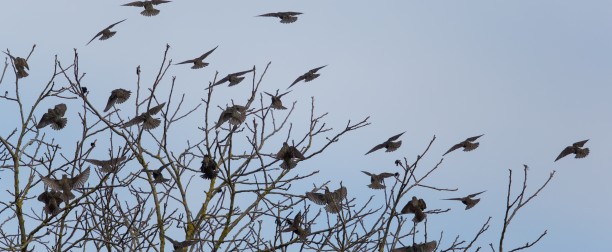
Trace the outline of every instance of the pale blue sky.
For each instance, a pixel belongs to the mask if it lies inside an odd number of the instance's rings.
[[[268,61],[273,61],[264,82],[262,91],[285,90],[294,79],[309,69],[327,64],[316,81],[297,84],[284,101],[299,101],[292,121],[298,123],[308,118],[310,97],[316,96],[317,112],[329,111],[328,124],[339,131],[349,118],[355,122],[371,115],[372,125],[345,137],[325,154],[298,166],[306,172],[320,169],[319,179],[329,178],[336,185],[342,175],[350,196],[378,193],[364,187],[368,180],[360,171],[396,171],[392,161],[405,156],[412,161],[434,134],[438,137],[420,170],[432,166],[450,146],[468,137],[483,134],[480,148],[471,153],[455,152],[446,156],[441,168],[425,184],[460,189],[455,194],[420,189],[414,192],[426,199],[430,208],[454,208],[450,213],[430,217],[428,230],[432,238],[445,229],[444,248],[458,233],[469,239],[489,216],[493,216],[492,227],[477,244],[484,247],[497,242],[502,222],[508,169],[514,169],[517,181],[524,163],[530,166],[530,191],[542,184],[553,169],[557,171],[556,177],[537,199],[521,211],[508,231],[507,247],[519,246],[536,238],[546,228],[549,234],[531,251],[609,251],[612,245],[605,242],[612,230],[611,176],[610,147],[612,75],[612,1],[525,0],[515,1],[307,1],[189,1],[183,0],[158,6],[162,13],[154,17],[140,16],[140,8],[119,6],[129,1],[4,1],[0,7],[2,37],[0,47],[20,56],[26,55],[33,43],[38,45],[29,62],[30,76],[20,83],[38,92],[52,73],[53,56],[57,55],[66,65],[71,62],[73,48],[79,49],[81,71],[87,72],[84,82],[91,92],[90,99],[102,108],[111,89],[128,86],[134,88],[136,66],[141,65],[144,83],[151,83],[159,66],[165,44],[171,44],[169,56],[176,62],[193,58],[219,45],[218,49],[208,57],[209,67],[195,72],[185,65],[171,67],[167,76],[177,76],[177,93],[198,93],[186,101],[196,105],[216,70],[220,75],[249,69],[255,64],[260,74]],[[583,160],[565,158],[555,163],[554,159],[565,146],[587,138],[591,154]],[[213,103],[223,106],[232,98],[241,104],[251,85],[242,84],[231,88],[219,88]],[[363,156],[371,147],[403,130],[403,146],[395,153],[378,152]],[[488,189],[478,207],[466,212],[459,203],[437,200],[476,192]],[[303,11],[296,23],[286,25],[273,18],[253,17],[260,14],[278,11]],[[124,18],[128,20],[114,27],[118,34],[106,41],[95,40],[88,46],[84,46],[99,30]],[[14,77],[9,75],[0,86],[0,94],[9,88]],[[55,134],[73,144],[67,130]],[[12,130],[3,124],[3,133]],[[305,131],[305,127],[296,129],[299,134]],[[42,107],[55,105],[54,100]]]

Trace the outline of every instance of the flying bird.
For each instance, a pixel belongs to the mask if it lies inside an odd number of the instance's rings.
[[[64,202],[63,198],[63,194],[61,192],[53,190],[49,190],[51,191],[46,191],[39,195],[37,199],[45,204],[44,208],[43,209],[46,213],[50,215],[54,215],[60,212],[60,208],[59,205],[63,202]]]
[[[111,109],[112,105],[119,104],[123,103],[129,99],[131,95],[131,91],[119,88],[112,91],[107,103],[106,108],[105,106],[104,112],[106,112]]]
[[[297,164],[298,161],[301,160],[305,159],[304,155],[295,147],[294,146],[290,146],[285,142],[284,142],[282,147],[276,155],[276,159],[281,160],[283,161],[280,166],[281,168],[286,169],[290,169],[294,168]]]
[[[36,126],[37,129],[40,129],[50,125],[52,129],[57,130],[63,129],[67,123],[67,118],[63,117],[68,107],[63,103],[57,105],[55,105],[53,109],[48,109],[47,113],[44,114]]]
[[[437,246],[437,242],[435,241],[436,240],[428,242],[419,244],[414,244],[411,246],[404,247],[392,249],[391,252],[434,252]]]
[[[71,191],[76,188],[82,187],[88,179],[90,173],[90,169],[89,167],[79,174],[69,179],[66,174],[63,174],[61,179],[53,179],[49,177],[41,177],[41,179],[45,185],[49,186],[52,189],[56,191],[61,191],[63,192],[61,196],[62,200],[65,202],[76,197]]]
[[[389,173],[385,172],[378,174],[373,174],[366,171],[361,171],[370,177],[371,184],[368,185],[369,188],[374,189],[383,189],[387,187],[384,184],[384,180],[385,178],[394,177],[398,177],[400,173]]]
[[[482,135],[480,135],[468,138],[465,140],[451,147],[447,152],[443,154],[443,156],[457,149],[462,148],[465,152],[474,150],[474,149],[478,148],[479,144],[479,142],[475,142],[478,138],[484,135],[483,133]]]
[[[202,240],[188,240],[180,242],[176,241],[165,235],[164,236],[165,238],[169,240],[172,244],[174,249],[174,251],[182,251],[186,248],[195,244],[201,241]]]
[[[174,64],[177,65],[182,64],[193,63],[193,67],[192,65],[191,69],[200,69],[205,67],[209,65],[210,64],[203,61],[206,57],[207,57],[214,51],[216,50],[218,46],[196,58],[188,60],[178,63]]]
[[[575,154],[575,158],[582,158],[586,157],[589,153],[590,152],[589,148],[583,148],[584,145],[588,140],[589,139],[573,143],[571,146],[567,146],[558,156],[555,160],[555,162],[560,159],[570,154]]]
[[[201,176],[202,178],[211,180],[217,176],[219,169],[217,163],[214,158],[207,154],[205,154],[203,159],[202,162],[202,167],[201,165],[200,170],[203,174]]]
[[[133,118],[121,126],[124,128],[130,127],[137,124],[141,124],[143,125],[143,129],[148,130],[153,129],[157,127],[161,124],[161,120],[156,118],[153,118],[152,115],[154,115],[160,112],[165,105],[165,101],[164,103],[158,105],[149,109],[149,110],[145,112],[140,115]]]
[[[90,44],[92,41],[98,37],[100,37],[99,40],[106,40],[112,37],[116,34],[116,31],[111,31],[110,29],[114,27],[116,25],[120,23],[125,21],[127,19],[124,19],[120,21],[110,25],[101,31],[96,34],[86,45]]]
[[[153,5],[158,5],[164,3],[168,3],[172,1],[154,0],[150,0],[152,1],[136,1],[121,5],[124,6],[144,7],[145,10],[140,13],[144,16],[148,16],[149,17],[158,15],[160,11],[154,8]]]
[[[153,182],[156,183],[164,183],[170,181],[170,179],[167,179],[163,177],[162,171],[172,163],[169,163],[162,166],[155,170],[151,170],[143,169],[143,172],[152,173],[153,178],[154,178]]]
[[[238,125],[245,121],[246,119],[247,108],[243,106],[239,105],[232,105],[234,106],[227,107],[221,114],[215,126],[215,129],[219,127],[224,123],[228,121],[232,125]]]
[[[122,162],[126,160],[126,156],[124,156],[116,158],[112,158],[108,160],[85,159],[82,159],[85,161],[92,164],[100,167],[100,171],[107,173],[117,173]]]
[[[17,71],[16,76],[17,74],[17,78],[23,78],[28,76],[29,75],[26,70],[26,69],[29,70],[29,66],[26,59],[19,57],[15,57],[6,52],[4,52],[6,55],[10,57],[13,62],[14,66]]]
[[[299,82],[303,80],[306,82],[309,82],[315,79],[321,75],[316,73],[318,72],[317,71],[327,66],[328,65],[325,65],[323,66],[309,70],[308,72],[298,77],[287,89],[291,88],[294,85]]]
[[[325,205],[325,210],[330,213],[337,213],[342,210],[342,200],[347,197],[347,191],[346,187],[341,187],[333,192],[330,192],[329,188],[326,185],[324,193],[306,192],[306,197],[315,203],[321,205]]]
[[[291,92],[291,91],[286,92],[282,94],[278,95],[278,89],[276,95],[273,95],[267,92],[263,92],[266,94],[271,97],[271,103],[270,107],[275,108],[273,109],[284,110],[288,108],[284,107],[281,100],[282,96],[283,96]]]
[[[424,200],[422,199],[417,199],[417,197],[413,196],[411,200],[402,208],[401,213],[401,214],[405,214],[414,213],[415,215],[412,221],[417,223],[422,221],[426,218],[426,214],[422,211],[426,209],[426,204]]]
[[[487,191],[483,191],[477,193],[471,194],[467,196],[459,198],[453,198],[443,199],[446,200],[458,200],[465,204],[466,206],[465,210],[467,210],[475,206],[480,200],[481,199],[475,199],[473,198],[480,194],[485,192]]]
[[[275,17],[280,18],[280,23],[282,23],[286,24],[295,22],[298,18],[297,15],[303,14],[304,13],[296,12],[277,12],[273,13],[268,13],[260,15],[258,16],[261,17]]]
[[[400,139],[400,141],[396,141],[398,138],[406,132],[402,132],[402,133],[396,135],[389,138],[389,139],[382,143],[377,145],[365,154],[366,155],[373,152],[383,148],[387,149],[386,150],[386,152],[392,152],[396,150],[401,146],[402,142]]]
[[[255,69],[255,67],[252,68],[254,69],[233,73],[229,74],[215,83],[210,87],[212,87],[228,82],[230,87],[238,84],[243,81],[246,78],[241,76],[247,73],[253,72]]]
[[[306,229],[302,228],[302,217],[301,212],[298,212],[295,216],[293,220],[287,220],[288,224],[289,222],[289,227],[285,228],[282,232],[293,232],[303,241],[305,241],[307,237],[310,233],[309,229]]]

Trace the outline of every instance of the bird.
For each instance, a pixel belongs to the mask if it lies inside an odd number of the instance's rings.
[[[129,99],[131,95],[131,91],[124,89],[120,88],[112,91],[107,103],[106,108],[105,106],[104,112],[106,112],[111,109],[111,108],[115,103],[119,104],[123,103]]]
[[[219,169],[217,163],[214,158],[207,154],[205,154],[203,159],[202,162],[202,167],[201,165],[200,170],[203,174],[201,176],[202,178],[210,180],[216,177],[218,173]]]
[[[295,22],[298,18],[297,15],[303,14],[304,13],[296,12],[276,12],[274,13],[268,13],[257,16],[260,17],[276,17],[280,18],[280,23],[282,23],[286,24]]]
[[[478,138],[484,135],[484,134],[476,136],[467,138],[467,139],[451,147],[447,152],[443,154],[443,156],[457,149],[462,148],[465,152],[474,150],[474,149],[478,148],[479,144],[479,142],[475,142]]]
[[[49,190],[51,191],[46,191],[40,194],[37,199],[45,204],[45,206],[43,209],[46,213],[50,215],[54,215],[60,212],[60,208],[59,205],[63,202],[64,202],[63,198],[63,194],[61,192],[53,190]]]
[[[411,246],[404,247],[392,249],[391,252],[434,252],[437,246],[437,242],[435,241],[436,240],[428,242],[419,244],[414,244]]]
[[[398,177],[400,173],[391,173],[385,172],[378,174],[373,174],[366,171],[361,171],[370,177],[371,184],[367,186],[372,189],[383,189],[387,187],[383,184],[385,178],[394,177]]]
[[[326,185],[325,187],[325,192],[323,193],[310,192],[306,192],[306,197],[315,203],[321,205],[326,205],[325,210],[330,213],[337,213],[342,210],[342,200],[347,197],[347,191],[346,187],[342,186],[338,189],[331,193],[329,189]]]
[[[154,8],[153,5],[158,5],[164,3],[168,3],[172,1],[154,0],[150,0],[152,1],[136,1],[121,5],[124,6],[144,7],[145,10],[140,13],[141,15],[151,17],[149,16],[154,16],[158,15],[160,11]]]
[[[61,196],[62,200],[65,202],[76,197],[71,191],[76,188],[81,187],[84,185],[88,178],[90,173],[90,167],[83,171],[79,174],[69,179],[66,174],[63,174],[61,179],[53,179],[49,177],[41,177],[41,179],[45,185],[49,186],[52,189],[56,191],[61,191],[63,192]]]
[[[289,227],[286,228],[281,231],[283,232],[293,232],[303,241],[305,241],[310,232],[309,228],[307,229],[302,228],[302,217],[301,212],[298,212],[295,216],[293,220],[287,219],[288,224],[289,222]]]
[[[480,200],[481,199],[472,199],[476,196],[482,193],[486,192],[487,191],[482,191],[477,193],[471,194],[467,196],[459,198],[453,198],[443,199],[446,200],[458,200],[465,204],[466,206],[465,210],[467,210],[475,206]]]
[[[383,148],[386,148],[386,152],[392,152],[396,150],[401,146],[402,142],[400,139],[400,141],[396,141],[399,137],[405,133],[406,132],[402,132],[402,133],[396,135],[389,138],[389,139],[382,143],[377,145],[370,150],[365,155]]]
[[[291,88],[294,85],[299,82],[303,80],[306,82],[312,81],[313,80],[320,76],[320,74],[317,74],[317,71],[327,66],[328,65],[325,65],[323,66],[309,70],[308,72],[298,77],[287,89]]]
[[[184,249],[197,243],[201,241],[199,240],[188,240],[180,242],[177,241],[165,235],[163,236],[170,241],[172,243],[174,251],[183,251]]]
[[[153,129],[159,126],[162,120],[155,118],[151,116],[154,115],[160,112],[165,105],[165,102],[163,103],[151,108],[145,112],[133,118],[121,126],[124,128],[130,127],[137,124],[141,124],[143,125],[143,129],[148,130]]]
[[[203,61],[206,57],[207,57],[214,51],[216,50],[218,46],[209,51],[196,58],[188,60],[178,63],[174,64],[177,65],[182,64],[193,63],[193,66],[190,68],[193,69],[200,69],[205,67],[209,65],[210,64]]]
[[[567,146],[558,156],[555,160],[555,162],[564,157],[570,154],[575,154],[575,158],[582,158],[586,157],[589,153],[590,152],[589,148],[583,148],[584,144],[590,139],[586,139],[588,140],[585,140],[573,143],[571,146]]]
[[[413,196],[411,200],[402,208],[401,213],[402,214],[414,213],[416,215],[415,216],[412,221],[417,223],[422,221],[426,218],[426,214],[422,211],[426,209],[426,204],[424,200],[422,199],[417,199],[417,197]]]
[[[170,165],[172,164],[170,163],[163,165],[157,169],[155,170],[153,170],[143,169],[142,172],[152,173],[153,178],[154,178],[153,182],[156,183],[164,183],[170,181],[170,179],[168,179],[164,178],[162,173],[163,169],[164,169]]]
[[[98,37],[100,37],[99,40],[106,40],[112,37],[116,34],[116,31],[111,31],[110,29],[114,27],[116,25],[120,23],[125,21],[127,19],[124,19],[120,21],[110,25],[101,31],[96,34],[86,45],[89,45],[92,41]]]
[[[276,159],[281,160],[283,161],[280,166],[281,168],[286,169],[291,169],[295,167],[297,165],[297,161],[305,159],[304,155],[295,147],[293,146],[289,146],[287,142],[284,142],[282,147],[276,155]]]
[[[243,81],[246,78],[241,76],[247,73],[255,71],[255,67],[252,68],[254,69],[233,73],[229,74],[223,78],[216,82],[210,87],[213,87],[222,84],[226,82],[229,82],[229,87],[236,85]]]
[[[282,96],[283,96],[291,92],[291,91],[286,92],[282,94],[278,95],[278,89],[276,95],[273,95],[267,92],[263,92],[266,94],[271,97],[271,103],[270,107],[275,108],[273,109],[284,110],[288,108],[284,107],[281,100]]]
[[[37,129],[40,129],[50,125],[52,129],[57,130],[63,129],[67,123],[67,118],[63,117],[67,109],[66,104],[63,103],[55,105],[53,109],[48,109],[47,113],[44,114],[36,126]]]
[[[16,76],[17,74],[17,78],[23,78],[28,76],[29,75],[26,70],[26,69],[29,70],[29,66],[26,59],[19,57],[15,57],[6,52],[4,52],[6,55],[10,57],[13,62],[14,66],[17,71]]]
[[[215,129],[219,127],[224,123],[228,121],[232,125],[238,125],[245,121],[246,119],[247,108],[245,106],[237,105],[233,105],[231,106],[226,108],[221,114],[215,126]]]
[[[117,173],[122,162],[126,160],[126,156],[124,156],[116,158],[112,158],[108,160],[85,159],[82,159],[85,161],[92,164],[100,167],[100,171],[107,173]]]

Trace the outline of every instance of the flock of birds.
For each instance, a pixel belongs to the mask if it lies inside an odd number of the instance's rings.
[[[43,209],[47,214],[54,215],[61,211],[60,204],[75,198],[72,190],[83,187],[90,175],[90,167],[78,174],[72,177],[63,174],[61,179],[50,178],[51,174],[41,178],[42,182],[51,189],[39,195],[37,199],[45,204]],[[323,205],[325,210],[330,213],[339,213],[343,208],[343,201],[347,196],[347,188],[343,186],[333,191],[326,186],[323,193],[311,192],[306,192],[305,197],[316,204]],[[67,108],[66,104],[62,103],[49,108],[36,125],[37,130],[50,125],[53,130],[62,130],[68,122],[65,116]],[[151,130],[156,128],[160,125],[161,119],[152,117],[164,109],[165,103],[161,103],[134,117],[119,126],[125,128],[140,124],[144,130]],[[284,142],[282,147],[274,157],[281,162],[280,167],[284,169],[292,169],[296,167],[298,162],[305,159],[304,155],[296,147]],[[244,122],[247,116],[248,108],[240,105],[233,105],[228,107],[219,115],[215,128],[221,127],[226,122],[233,126],[237,126]],[[414,214],[413,221],[417,223],[423,221],[426,217],[426,201],[413,196],[411,200],[401,209],[401,214]],[[304,227],[302,213],[298,212],[293,219],[287,219],[288,226],[281,231],[294,233],[304,242],[310,233],[310,227]],[[108,173],[116,173],[127,158],[123,156],[106,160],[84,159],[84,161],[99,167],[101,172]],[[200,169],[203,179],[213,179],[218,175],[219,167],[215,158],[209,155],[204,155]],[[125,102],[131,97],[131,91],[121,88],[112,90],[103,112],[107,112],[117,105]],[[589,153],[589,148],[583,147],[588,140],[583,140],[575,143],[563,149],[555,161],[573,153],[576,158],[585,158]],[[157,5],[167,3],[171,1],[151,0],[153,1],[137,1],[122,5],[127,6],[143,7],[142,16],[155,16],[161,12],[153,7]],[[391,177],[399,177],[399,173],[384,172],[379,174],[361,171],[370,177],[369,188],[378,190],[386,188],[384,180]],[[402,141],[398,139],[406,132],[402,132],[373,147],[365,155],[384,148],[388,152],[392,152],[400,148]],[[254,69],[231,73],[212,84],[209,88],[228,82],[230,87],[239,84],[245,79],[244,75],[255,70]],[[452,146],[443,156],[461,148],[465,151],[472,151],[479,147],[477,140],[484,135],[478,135],[464,140]],[[29,69],[26,59],[19,57],[15,57],[5,52],[11,59],[15,68],[17,78],[27,78]],[[192,64],[191,69],[202,69],[210,64],[203,61],[218,48],[218,46],[196,58],[179,62],[174,65]],[[258,15],[262,17],[278,17],[281,23],[294,23],[301,12],[276,12]],[[397,252],[408,251],[433,251],[436,247],[436,240],[392,250]],[[161,174],[172,163],[168,163],[154,170],[145,169],[141,172],[152,173],[154,183],[165,183],[171,181]],[[481,200],[475,197],[485,192],[483,191],[462,197],[445,199],[461,201],[467,210],[475,206]],[[319,77],[318,71],[327,65],[310,70],[295,79],[287,89],[302,81],[309,82]],[[109,29],[127,20],[124,19],[107,27],[95,35],[87,44],[98,38],[103,41],[112,37],[117,33]],[[270,108],[281,110],[287,109],[282,104],[281,98],[292,91],[279,94],[278,89],[275,94],[263,92],[272,98]],[[166,236],[176,250],[192,245],[199,240],[190,240],[178,242]],[[83,88],[82,92],[86,95],[87,89]]]

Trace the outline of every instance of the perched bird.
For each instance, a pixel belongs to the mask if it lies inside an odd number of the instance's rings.
[[[49,190],[51,191],[46,191],[39,195],[38,197],[38,201],[44,202],[45,206],[44,208],[43,208],[46,213],[50,215],[54,215],[60,212],[60,208],[59,205],[63,202],[64,202],[63,198],[63,194],[61,192],[53,190]]]
[[[582,158],[586,157],[589,153],[590,152],[589,148],[583,148],[584,145],[588,140],[589,139],[573,143],[571,146],[567,146],[558,156],[555,160],[555,162],[560,159],[570,154],[575,154],[575,158]]]
[[[303,241],[305,241],[307,237],[310,233],[310,228],[306,229],[302,228],[302,217],[301,212],[298,212],[295,216],[293,220],[287,220],[290,226],[281,231],[284,232],[293,232]]]
[[[391,152],[396,150],[401,146],[402,142],[401,140],[399,141],[393,142],[396,140],[402,135],[406,132],[402,132],[402,133],[396,135],[389,138],[389,139],[382,143],[377,145],[365,154],[366,155],[370,153],[378,150],[384,148],[386,149],[386,152]]]
[[[286,142],[284,142],[282,147],[276,155],[276,159],[281,160],[283,161],[280,167],[284,169],[290,169],[294,168],[297,164],[298,161],[306,158],[303,155],[297,148],[293,146],[289,146]]]
[[[303,80],[306,82],[312,81],[313,80],[320,76],[320,74],[317,74],[317,71],[327,66],[328,65],[325,65],[323,66],[309,70],[308,72],[298,77],[287,89],[291,88],[294,85],[299,82]]]
[[[6,52],[4,52],[6,55],[10,57],[13,62],[14,66],[17,71],[16,76],[17,74],[17,78],[23,78],[28,76],[29,75],[26,70],[26,69],[29,70],[29,66],[26,59],[19,57],[15,57]]]
[[[426,209],[426,204],[424,200],[422,199],[417,199],[417,197],[413,196],[411,200],[402,208],[401,213],[402,214],[414,213],[415,217],[413,218],[413,222],[417,222],[417,223],[422,221],[426,218],[426,214],[422,211]]]
[[[275,17],[280,18],[280,23],[282,23],[286,24],[295,22],[298,18],[297,15],[303,14],[304,13],[296,12],[277,12],[273,13],[268,13],[260,15],[258,16],[261,17]]]
[[[342,200],[347,197],[347,191],[346,187],[341,187],[333,192],[330,192],[329,188],[326,185],[324,194],[313,192],[306,192],[306,197],[315,203],[321,205],[326,205],[325,210],[330,213],[339,213],[342,209]]]
[[[137,124],[141,124],[143,125],[143,129],[148,130],[153,129],[157,127],[161,124],[161,120],[156,118],[153,118],[152,115],[154,115],[160,112],[165,105],[165,101],[164,103],[158,105],[149,109],[149,110],[145,112],[140,115],[133,118],[121,126],[124,128],[130,127]]]
[[[170,179],[167,179],[163,177],[162,173],[163,169],[164,169],[170,165],[172,164],[170,163],[169,163],[162,166],[155,170],[151,170],[143,169],[143,172],[152,173],[153,178],[154,178],[153,182],[156,183],[164,183],[170,181]]]
[[[136,1],[129,3],[121,5],[124,6],[144,7],[145,10],[140,13],[144,16],[154,16],[158,15],[160,11],[154,8],[153,5],[158,5],[164,3],[168,3],[172,1],[154,0],[150,0],[152,1]]]
[[[458,200],[465,204],[466,206],[465,210],[467,210],[475,206],[480,200],[481,199],[472,199],[476,196],[482,193],[486,192],[487,191],[482,191],[482,192],[471,194],[467,196],[459,198],[453,198],[443,199],[446,200]]]
[[[211,87],[215,86],[228,82],[230,87],[238,84],[243,81],[246,78],[241,76],[247,73],[253,72],[255,69],[255,67],[252,68],[254,69],[233,73],[229,74],[223,78],[214,83]]]
[[[84,159],[83,160],[87,162],[100,167],[100,171],[107,173],[117,173],[122,162],[126,160],[126,156],[121,156],[123,157],[113,158],[109,160]]]
[[[205,67],[209,65],[210,64],[203,61],[206,57],[207,57],[214,51],[216,50],[218,46],[196,58],[188,60],[178,63],[174,64],[177,65],[182,64],[193,63],[193,67],[192,65],[191,69],[200,69]]]
[[[443,156],[457,149],[462,148],[465,152],[474,150],[474,149],[478,148],[479,144],[479,142],[475,142],[478,138],[484,135],[483,133],[482,135],[471,137],[451,147],[447,152],[443,154]]]
[[[219,127],[224,123],[228,121],[232,125],[238,125],[244,122],[246,119],[247,108],[243,106],[239,105],[233,105],[231,106],[226,108],[221,114],[215,126],[215,129]]]
[[[67,123],[67,118],[63,118],[68,107],[63,103],[57,105],[55,105],[53,109],[48,109],[48,112],[43,115],[36,126],[37,129],[40,129],[50,125],[52,129],[57,130],[63,129]]]
[[[63,192],[61,196],[62,200],[66,202],[71,199],[75,198],[75,195],[70,191],[76,188],[81,187],[84,185],[88,178],[90,173],[90,169],[89,167],[80,174],[70,178],[65,174],[63,174],[61,179],[53,179],[49,177],[41,177],[41,179],[45,185],[49,186],[52,189],[56,191],[61,191]]]
[[[435,241],[436,240],[428,242],[419,244],[413,244],[412,246],[397,248],[391,250],[391,252],[434,252],[437,246],[437,242]]]
[[[202,162],[202,167],[201,165],[200,170],[203,174],[201,176],[202,178],[211,180],[217,176],[219,169],[217,163],[214,159],[214,158],[207,154],[205,154],[203,159]]]
[[[199,240],[188,240],[180,242],[176,241],[165,235],[163,236],[170,241],[172,243],[174,251],[184,251],[184,249],[197,243],[201,241]]]
[[[131,91],[119,88],[112,91],[107,103],[106,108],[105,106],[104,112],[106,112],[111,109],[112,106],[117,103],[119,104],[123,103],[129,99],[131,95]]]
[[[384,179],[390,177],[396,177],[396,179],[399,175],[399,173],[389,173],[385,172],[378,174],[373,174],[366,171],[361,171],[364,173],[369,176],[370,176],[371,184],[367,186],[372,189],[383,189],[387,187],[384,184]]]
[[[124,19],[120,21],[110,25],[106,28],[96,34],[86,45],[90,44],[92,41],[98,37],[100,37],[99,40],[106,40],[112,37],[116,34],[116,31],[111,31],[110,29],[114,27],[116,25],[120,23],[125,21],[127,19]]]
[[[270,107],[274,108],[275,109],[284,110],[288,108],[284,107],[281,100],[282,96],[283,96],[291,92],[291,91],[286,92],[282,94],[278,95],[278,89],[276,95],[273,95],[267,92],[263,92],[266,94],[270,96],[272,101]]]

